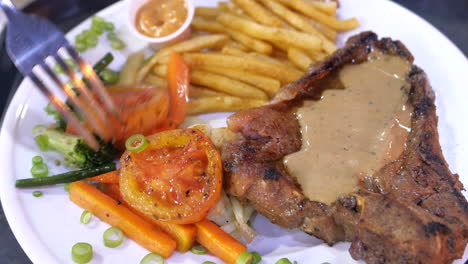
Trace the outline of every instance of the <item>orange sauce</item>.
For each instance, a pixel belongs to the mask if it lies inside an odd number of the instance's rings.
[[[135,23],[137,30],[141,33],[149,37],[165,37],[175,32],[183,25],[187,18],[188,14],[187,4],[186,4],[185,0],[151,0],[139,8],[136,16]]]

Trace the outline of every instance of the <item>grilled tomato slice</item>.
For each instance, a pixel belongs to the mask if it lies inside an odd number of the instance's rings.
[[[194,223],[202,220],[219,199],[222,187],[222,167],[220,155],[211,140],[198,129],[178,129],[165,131],[146,137],[149,142],[146,149],[138,153],[127,151],[121,156],[120,181],[120,189],[123,199],[134,208],[147,215],[157,219],[179,224],[185,224]]]

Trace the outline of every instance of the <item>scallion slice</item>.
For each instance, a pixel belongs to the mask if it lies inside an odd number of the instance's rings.
[[[93,257],[93,249],[91,245],[87,243],[81,242],[75,244],[72,248],[72,259],[75,263],[82,264],[88,263]]]
[[[39,197],[43,195],[42,191],[34,191],[32,195],[35,197]]]
[[[276,264],[292,264],[290,260],[287,258],[282,258],[275,263]]]
[[[200,245],[196,245],[198,246],[195,246],[191,248],[191,252],[198,255],[202,255],[207,253],[209,251],[206,248]]]
[[[131,152],[137,153],[143,151],[148,145],[148,141],[145,136],[144,136],[140,134],[135,134],[128,138],[125,143],[126,149],[130,151]]]
[[[123,231],[120,229],[116,227],[110,227],[104,232],[103,237],[104,245],[110,248],[114,248],[119,246],[122,244],[124,237]]]
[[[44,177],[48,176],[48,168],[46,164],[42,163],[38,164],[34,164],[30,171],[33,177]]]
[[[240,254],[235,263],[236,264],[253,264],[254,258],[253,254],[247,251],[245,251]]]
[[[205,261],[201,264],[217,264],[215,262],[209,261]]]
[[[149,253],[151,254],[147,254],[140,262],[140,264],[164,264],[165,262],[163,257],[155,253]]]
[[[255,252],[251,252],[251,254],[252,254],[254,258],[254,262],[252,263],[256,264],[260,263],[260,262],[262,259],[261,255],[259,253],[254,251]]]
[[[32,159],[32,161],[33,165],[42,164],[43,162],[43,158],[40,156],[34,156]]]
[[[93,216],[93,215],[90,211],[86,210],[84,211],[83,211],[80,217],[80,222],[83,224],[88,224],[91,220]]]

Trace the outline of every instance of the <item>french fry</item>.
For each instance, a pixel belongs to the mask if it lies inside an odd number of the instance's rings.
[[[311,58],[315,61],[320,61],[324,60],[327,56],[328,55],[320,51],[306,51],[310,58]]]
[[[212,97],[219,96],[227,96],[228,94],[216,91],[213,90],[208,88],[194,85],[190,85],[189,90],[189,97],[192,98]]]
[[[336,16],[337,2],[325,2],[317,1],[313,0],[315,1],[307,1],[312,5],[318,10],[330,16]]]
[[[217,46],[221,46],[229,40],[229,37],[223,34],[214,34],[212,35],[203,35],[192,38],[164,48],[154,55],[138,72],[136,82],[141,82],[157,62],[161,59],[168,56],[173,51],[181,53],[185,52],[189,52],[198,51],[207,48],[212,48]]]
[[[120,74],[120,78],[118,84],[121,85],[129,85],[134,84],[136,83],[137,73],[139,69],[143,63],[144,59],[144,54],[141,52],[137,52],[128,56],[125,65],[124,65]]]
[[[147,83],[156,86],[156,87],[167,88],[167,81],[166,79],[159,76],[157,76],[153,74],[149,74],[145,77],[144,82],[145,83]]]
[[[283,22],[255,1],[253,0],[233,0],[233,2],[239,6],[242,10],[259,23],[265,25],[273,27],[281,27],[283,24]]]
[[[333,41],[335,41],[337,36],[337,32],[334,30],[312,19],[308,18],[307,21],[311,24],[326,37],[330,40]]]
[[[191,66],[196,67],[197,65],[204,66],[222,67],[229,68],[234,68],[242,71],[256,73],[279,80],[283,84],[295,81],[302,76],[302,72],[293,68],[265,61],[251,57],[241,57],[217,54],[197,53],[193,53],[191,54],[185,54],[184,58]]]
[[[281,85],[279,81],[275,79],[239,70],[230,68],[216,67],[204,66],[199,68],[209,72],[219,74],[231,78],[247,83],[259,88],[266,92],[270,97],[274,96],[279,90]]]
[[[312,64],[313,60],[309,58],[307,54],[300,50],[295,48],[289,48],[288,51],[288,57],[296,66],[305,71],[306,71],[308,67]]]
[[[224,32],[224,26],[223,26],[218,22],[216,20],[212,20],[206,19],[202,17],[194,17],[192,21],[191,26],[196,30],[206,32],[216,33],[220,33]]]
[[[225,32],[233,39],[238,42],[244,45],[257,52],[264,54],[271,54],[273,47],[269,44],[265,42],[251,37],[246,35],[227,28],[224,28]]]
[[[167,76],[167,64],[161,64],[163,65],[158,65],[153,68],[152,73],[159,77],[164,78]]]
[[[157,253],[166,258],[170,256],[176,247],[176,241],[164,232],[156,228],[151,224],[147,222],[124,206],[120,204],[115,200],[100,191],[92,185],[84,181],[78,181],[70,184],[70,200],[79,206],[89,211],[102,220],[109,224],[120,228],[126,236],[133,240],[149,251]]]
[[[249,20],[254,21],[250,16],[249,16],[240,8],[234,3],[230,1],[228,2],[219,2],[218,5],[219,9],[220,9],[225,12],[234,15],[236,15]]]
[[[230,46],[236,48],[245,52],[250,50],[249,48],[242,44],[238,42],[231,40],[232,41],[228,41],[225,45],[226,46]]]
[[[265,40],[272,42],[280,41],[286,44],[305,49],[318,50],[322,49],[322,40],[315,36],[308,34],[286,29],[264,26],[230,14],[223,13],[217,18],[220,23],[226,26],[248,35],[255,38]]]
[[[249,53],[248,56],[253,58],[261,60],[267,62],[276,64],[281,66],[288,67],[293,68],[291,69],[296,69],[296,67],[293,63],[288,60],[284,60],[274,57],[266,56],[261,54],[255,53],[251,52],[253,53]],[[286,59],[287,57],[287,48],[286,50]]]
[[[219,15],[220,11],[218,8],[202,7],[196,7],[195,10],[195,16],[214,19],[215,18]]]
[[[258,99],[243,98],[231,96],[217,96],[215,97],[207,97],[194,99],[188,102],[187,110],[187,114],[192,115],[196,115],[205,113],[216,112],[233,112],[248,108],[257,107],[264,105],[268,101],[264,100]]]
[[[297,13],[290,10],[281,4],[274,0],[259,0],[275,14],[280,17],[286,21],[298,30],[315,35],[321,39],[322,41],[323,48],[327,53],[331,54],[337,49],[335,45],[329,40],[311,24],[303,17]]]
[[[223,47],[221,51],[222,54],[238,56],[243,56],[247,54],[247,53],[241,50],[231,46],[227,45]]]
[[[267,95],[261,90],[257,88],[242,82],[221,75],[199,70],[193,70],[191,73],[191,83],[208,87],[215,90],[231,95],[235,96],[251,98],[260,99],[267,99]]]
[[[343,20],[338,20],[334,17],[329,16],[317,10],[315,6],[303,0],[277,0],[306,15],[320,23],[321,23],[340,32],[354,29],[359,26],[358,20],[354,18]]]

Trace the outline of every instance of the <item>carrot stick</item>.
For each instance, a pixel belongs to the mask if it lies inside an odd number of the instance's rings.
[[[239,242],[230,235],[224,231],[215,224],[208,220],[204,220],[195,224],[197,231],[197,236],[196,240],[202,245],[210,252],[224,261],[229,264],[234,264],[241,253],[247,250],[246,246]]]
[[[109,172],[93,177],[88,178],[88,180],[93,181],[104,183],[119,183],[119,175],[117,170]]]
[[[161,229],[167,233],[176,240],[177,246],[177,250],[181,252],[185,252],[192,248],[195,240],[196,234],[196,229],[194,225],[185,225],[169,223],[162,221],[157,220],[153,218],[147,216],[131,207],[122,199],[119,186],[118,184],[108,184],[104,190],[105,193],[114,199],[119,201],[133,212],[141,217],[148,222],[153,224]]]
[[[107,195],[100,191],[90,184],[83,181],[79,181],[70,184],[70,199],[79,206],[91,212],[102,220],[113,226],[119,227],[123,231],[125,235],[139,244],[143,247],[150,251],[161,255],[166,258],[170,256],[176,247],[176,242],[170,236],[154,227],[154,226],[132,212]]]

